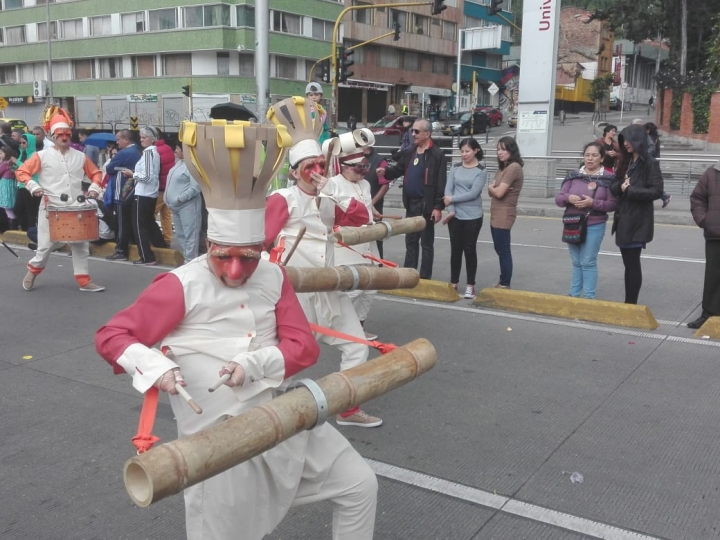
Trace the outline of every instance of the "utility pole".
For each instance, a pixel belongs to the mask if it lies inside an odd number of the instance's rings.
[[[46,19],[47,41],[47,62],[48,76],[47,80],[48,84],[48,104],[52,104],[54,100],[52,65],[52,49],[51,42],[52,40],[50,20],[50,2],[46,0]]]
[[[255,0],[255,33],[256,37],[255,46],[256,92],[257,94],[257,107],[258,121],[264,124],[269,104],[269,9],[268,0]]]

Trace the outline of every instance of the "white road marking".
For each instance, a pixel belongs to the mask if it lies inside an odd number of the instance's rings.
[[[561,320],[530,315],[472,307],[459,306],[442,304],[427,301],[390,297],[392,296],[377,295],[378,300],[427,307],[432,307],[440,309],[486,315],[517,320],[595,331],[608,332],[616,334],[659,340],[664,340],[676,342],[714,347],[720,347],[720,342],[691,338],[687,338],[657,333],[645,332],[609,326],[604,326],[587,323]]]
[[[535,505],[421,473],[370,459],[365,459],[377,475],[410,485],[452,497],[482,506],[492,508],[501,512],[526,518],[538,522],[605,540],[659,540],[655,537],[625,529]]]

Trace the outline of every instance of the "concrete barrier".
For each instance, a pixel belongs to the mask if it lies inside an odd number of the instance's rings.
[[[419,283],[415,288],[409,289],[397,289],[378,292],[382,293],[397,296],[431,300],[443,302],[455,302],[461,299],[458,293],[449,283],[434,280],[420,279]]]
[[[181,253],[173,249],[157,248],[153,247],[152,249],[160,265],[176,267],[182,265],[184,259]],[[22,231],[7,231],[2,235],[4,241],[9,244],[27,246],[30,241],[27,237],[26,233]],[[114,253],[116,244],[112,242],[109,242],[99,245],[90,244],[90,255],[96,257],[103,258]],[[136,260],[140,258],[135,244],[130,246],[129,260]],[[69,252],[69,246],[64,246],[60,251],[65,252]]]
[[[720,339],[720,316],[712,316],[693,334],[697,337],[701,337],[708,336],[713,339]]]
[[[489,308],[551,316],[561,318],[652,330],[658,327],[658,323],[648,307],[600,300],[592,300],[518,290],[494,288],[482,289],[472,304]]]

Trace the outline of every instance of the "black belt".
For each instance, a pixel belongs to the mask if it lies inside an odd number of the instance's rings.
[[[408,198],[408,201],[413,202],[423,201],[424,199],[424,197],[415,197],[413,198]]]

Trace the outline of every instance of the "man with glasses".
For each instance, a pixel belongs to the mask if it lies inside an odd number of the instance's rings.
[[[406,217],[424,216],[427,225],[423,231],[405,235],[406,252],[404,267],[417,269],[420,257],[419,244],[422,248],[422,259],[419,273],[421,279],[432,279],[434,248],[434,224],[440,221],[444,205],[443,200],[447,174],[447,162],[443,151],[431,139],[431,123],[424,119],[419,119],[413,124],[412,133],[413,145],[399,157],[396,164],[386,168],[377,168],[377,174],[391,181],[404,175],[403,186],[403,203],[406,210]]]

